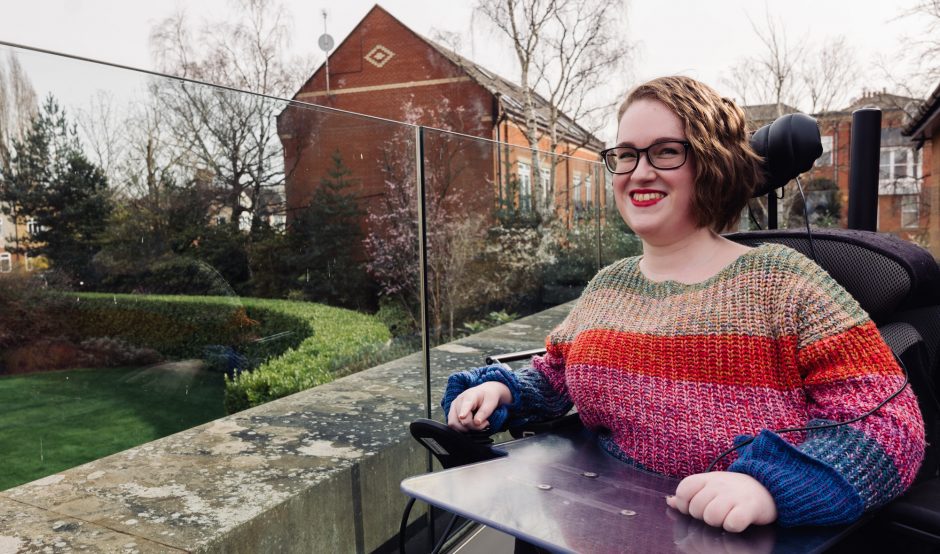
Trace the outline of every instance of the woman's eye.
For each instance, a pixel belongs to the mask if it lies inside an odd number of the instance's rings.
[[[618,155],[618,160],[631,160],[636,159],[637,155],[636,151],[629,150],[627,151],[621,151]]]

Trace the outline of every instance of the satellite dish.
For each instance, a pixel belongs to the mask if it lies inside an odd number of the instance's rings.
[[[334,45],[334,41],[332,37],[328,34],[325,33],[320,36],[318,40],[318,44],[321,50],[328,52],[332,49]]]

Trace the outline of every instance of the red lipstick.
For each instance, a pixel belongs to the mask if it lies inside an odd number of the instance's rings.
[[[629,193],[631,203],[637,207],[646,207],[654,205],[663,199],[666,195],[664,192],[653,189],[637,189]]]

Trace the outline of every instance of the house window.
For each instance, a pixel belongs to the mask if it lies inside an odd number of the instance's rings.
[[[28,234],[33,235],[38,234],[40,227],[36,219],[30,217],[27,221],[27,230]]]
[[[593,197],[592,183],[592,179],[591,175],[586,175],[584,181],[584,186],[585,202],[589,206],[593,205],[594,195]]]
[[[540,176],[540,180],[542,189],[543,199],[547,201],[548,193],[551,187],[549,186],[550,180],[550,172],[548,168],[544,167],[539,169]]]
[[[918,173],[915,161],[916,156],[913,149],[904,147],[890,147],[881,149],[880,156],[879,179],[883,181],[891,181],[909,178],[916,178]]]
[[[819,158],[815,162],[815,167],[833,166],[833,136],[821,136],[821,143],[823,151]]]
[[[0,253],[0,272],[8,273],[12,271],[12,259],[11,254],[7,253]]]
[[[28,256],[30,255],[24,255],[24,259],[25,267],[26,271],[31,271],[35,268],[33,266],[32,259]]]
[[[215,220],[216,225],[221,226],[226,224],[226,218],[223,216],[217,216],[216,215]]]
[[[576,213],[581,211],[583,204],[583,194],[581,176],[579,172],[574,172],[572,182],[572,193],[574,200],[574,205]]]
[[[920,200],[919,195],[905,195],[901,197],[901,226],[904,228],[918,227],[920,219]]]
[[[532,210],[532,193],[531,168],[529,164],[519,161],[518,164],[519,190],[519,209],[526,212]]]

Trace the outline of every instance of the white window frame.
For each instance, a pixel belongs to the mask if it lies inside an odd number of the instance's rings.
[[[916,228],[920,226],[920,195],[914,194],[912,195],[905,195],[901,196],[900,209],[900,222],[902,228]]]
[[[550,172],[549,168],[545,167],[543,163],[539,170],[539,176],[542,189],[543,200],[547,200],[549,190]]]
[[[26,227],[28,235],[34,235],[39,232],[40,228],[38,221],[34,218],[29,218],[26,223]]]
[[[908,195],[920,193],[919,179],[920,173],[917,151],[910,147],[882,147],[879,153],[879,195]],[[906,175],[900,177],[894,174],[899,164],[896,159],[903,151],[907,161],[903,164]]]
[[[532,210],[532,172],[530,163],[518,160],[517,161],[519,184],[519,207],[520,211],[528,212]]]
[[[587,174],[584,179],[585,201],[586,206],[593,206],[594,202],[594,197],[592,187],[593,182],[591,174]]]
[[[0,273],[8,273],[12,272],[12,254],[3,252],[5,253],[0,253]]]
[[[580,211],[583,206],[583,201],[582,197],[583,193],[582,186],[581,173],[576,171],[572,172],[572,194],[574,198],[575,211]]]
[[[25,270],[28,271],[33,271],[34,267],[33,266],[32,260],[28,254],[24,254],[24,260]]]

